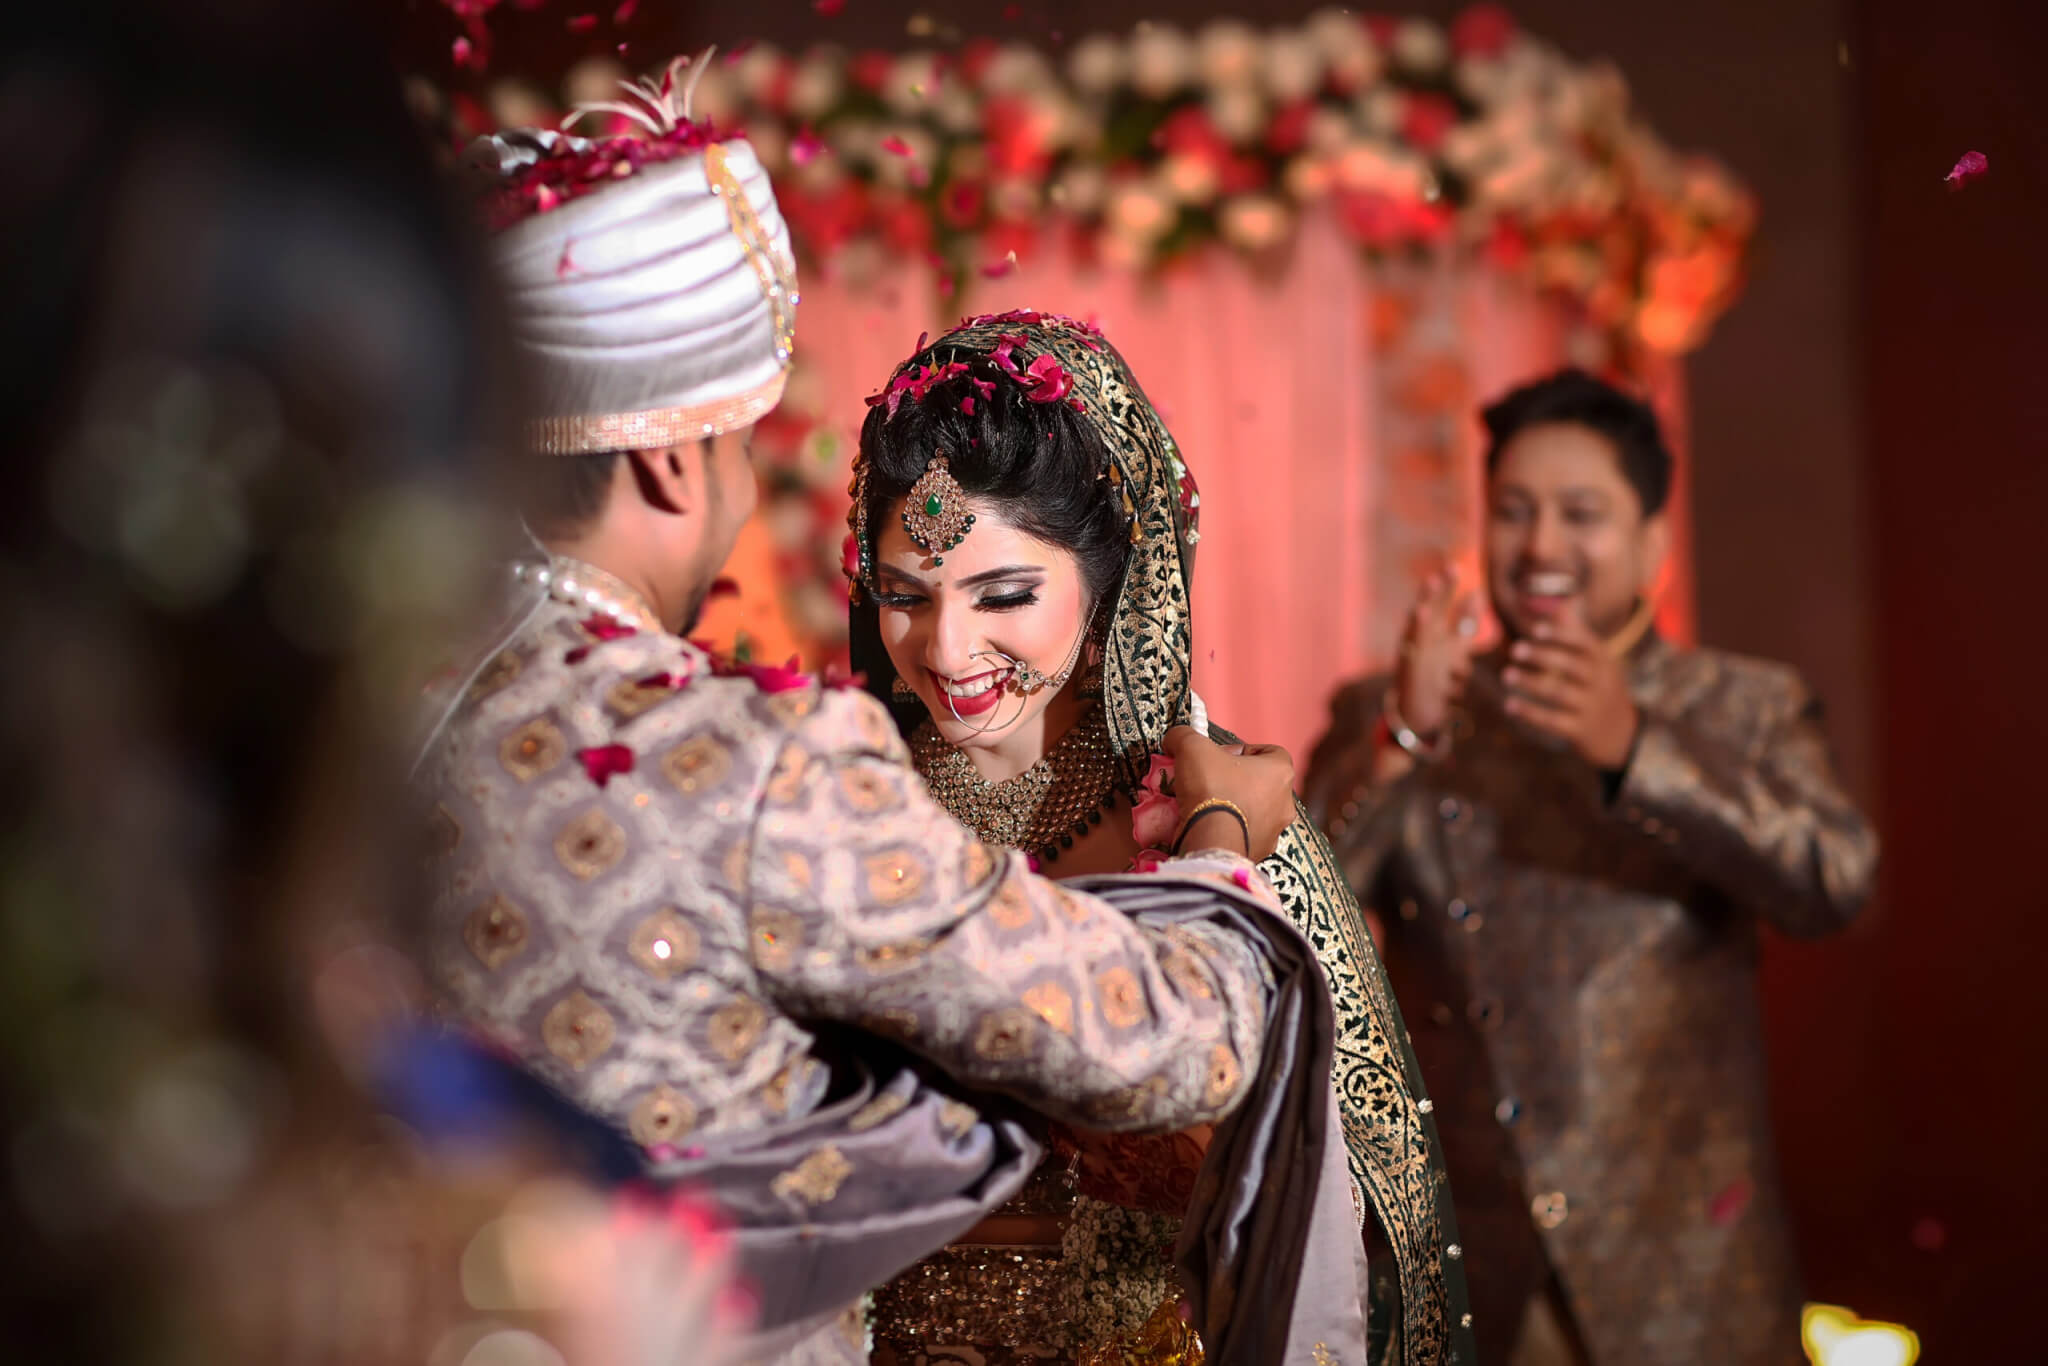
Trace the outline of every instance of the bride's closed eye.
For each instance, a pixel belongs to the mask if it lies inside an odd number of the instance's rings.
[[[1005,585],[1004,590],[978,597],[972,604],[976,610],[1003,612],[1017,610],[1037,604],[1040,600],[1035,587]],[[874,598],[880,607],[907,610],[924,604],[928,601],[924,595],[899,591],[877,591]]]

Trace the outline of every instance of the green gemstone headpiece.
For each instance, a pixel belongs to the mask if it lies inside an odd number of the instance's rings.
[[[934,565],[943,564],[943,554],[959,544],[974,524],[975,516],[966,510],[966,493],[950,473],[948,458],[943,451],[935,454],[904,500],[901,522],[906,533],[913,542],[933,556]]]

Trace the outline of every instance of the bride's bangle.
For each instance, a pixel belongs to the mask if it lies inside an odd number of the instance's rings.
[[[1448,734],[1441,734],[1433,744],[1425,744],[1400,715],[1394,700],[1394,690],[1390,685],[1382,696],[1381,719],[1389,738],[1401,749],[1418,762],[1435,762],[1449,756]]]
[[[1243,835],[1245,850],[1248,857],[1251,851],[1248,820],[1241,808],[1227,799],[1211,797],[1199,802],[1185,815],[1170,846],[1170,855],[1177,856],[1182,852],[1182,845],[1194,824],[1205,816],[1218,813],[1227,814],[1237,821]]]

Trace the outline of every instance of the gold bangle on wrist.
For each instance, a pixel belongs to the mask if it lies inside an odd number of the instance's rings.
[[[1188,833],[1196,821],[1206,815],[1221,811],[1233,817],[1239,825],[1243,836],[1246,855],[1252,854],[1248,817],[1235,803],[1223,798],[1211,797],[1200,802],[1184,815],[1170,847],[1170,854],[1178,856]]]

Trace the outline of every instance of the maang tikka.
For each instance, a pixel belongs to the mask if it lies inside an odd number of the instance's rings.
[[[976,517],[966,510],[966,493],[950,473],[948,457],[939,451],[931,459],[922,475],[910,488],[903,505],[901,523],[910,540],[931,555],[935,566],[943,564],[943,554],[955,548],[972,528]]]

